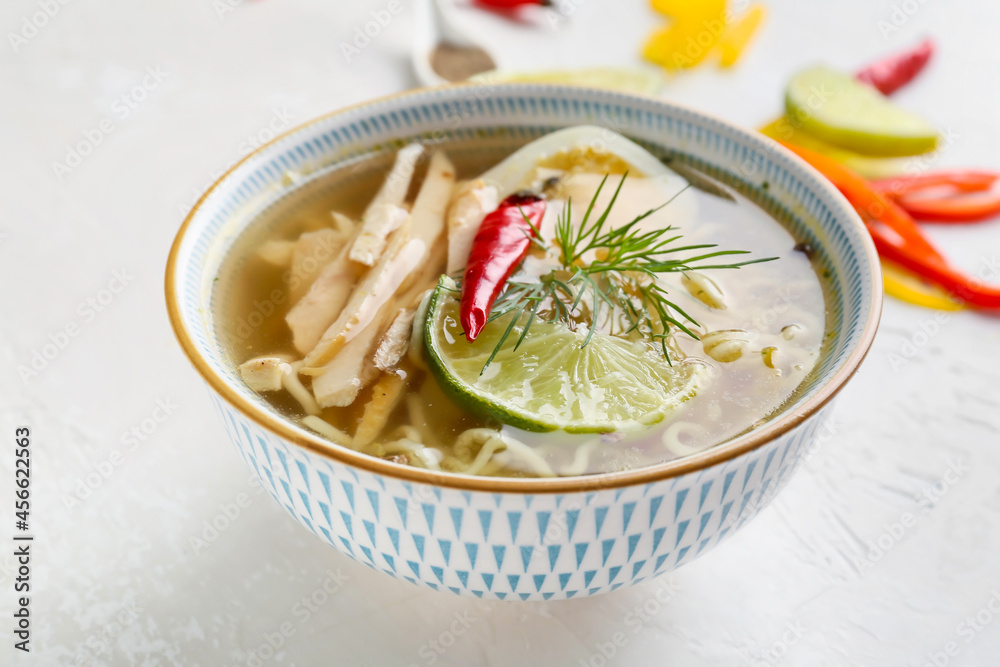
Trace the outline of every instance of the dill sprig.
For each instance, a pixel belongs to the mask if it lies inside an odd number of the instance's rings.
[[[483,369],[490,364],[526,314],[514,350],[518,348],[547,304],[545,321],[560,321],[571,327],[586,319],[588,331],[581,348],[587,345],[602,322],[609,322],[613,333],[629,336],[635,332],[659,346],[669,364],[668,340],[674,329],[697,340],[698,322],[668,297],[668,293],[656,280],[657,274],[712,269],[732,269],[777,259],[773,257],[726,263],[703,263],[716,257],[749,254],[742,250],[712,250],[717,244],[678,245],[682,237],[673,226],[644,231],[639,223],[672,202],[691,186],[686,186],[661,205],[647,211],[620,227],[611,227],[607,221],[627,176],[626,171],[603,212],[596,216],[594,209],[608,177],[604,177],[595,192],[579,225],[572,223],[570,199],[557,220],[553,242],[561,266],[534,280],[526,281],[510,280],[492,308],[488,322],[513,314]],[[525,217],[535,234],[533,244],[548,251],[536,227]],[[675,253],[690,253],[681,258]]]

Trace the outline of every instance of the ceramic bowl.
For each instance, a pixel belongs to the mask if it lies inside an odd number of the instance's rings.
[[[803,162],[764,136],[660,99],[591,89],[529,84],[482,84],[419,90],[361,104],[306,123],[255,151],[218,180],[193,208],[175,239],[166,272],[166,296],[171,321],[182,347],[208,385],[230,440],[273,498],[320,540],[372,568],[418,585],[462,595],[513,600],[565,599],[599,594],[641,582],[693,560],[739,530],[769,502],[811,450],[831,399],[855,373],[874,337],[881,306],[881,280],[877,257],[861,219],[833,187]],[[500,479],[431,472],[369,457],[331,443],[281,417],[242,383],[215,335],[213,280],[232,241],[262,210],[324,174],[413,140],[519,138],[526,142],[553,129],[595,123],[631,137],[653,151],[689,163],[730,184],[748,186],[753,198],[815,249],[815,266],[829,276],[828,310],[832,336],[822,359],[799,395],[781,414],[746,434],[696,455],[654,466],[611,474],[559,479]]]

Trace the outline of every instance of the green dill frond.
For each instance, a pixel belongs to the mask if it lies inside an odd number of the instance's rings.
[[[643,231],[640,223],[672,202],[691,187],[690,182],[660,206],[651,209],[618,227],[609,227],[608,220],[628,175],[627,171],[621,178],[608,204],[599,215],[594,209],[609,176],[602,178],[579,224],[574,226],[571,216],[572,200],[568,200],[556,221],[553,242],[561,267],[528,282],[510,281],[492,308],[488,322],[512,315],[483,369],[491,363],[520,323],[522,327],[513,348],[519,347],[535,321],[559,321],[571,327],[586,317],[587,334],[581,346],[585,348],[602,322],[616,322],[619,335],[641,335],[659,348],[669,363],[668,340],[674,330],[697,340],[698,322],[671,299],[655,277],[660,274],[696,270],[735,269],[776,259],[771,257],[728,263],[705,263],[716,258],[749,254],[742,250],[715,250],[716,244],[679,245],[682,236],[671,226]],[[540,231],[522,211],[522,215],[534,233],[533,242],[537,247],[547,250]],[[588,265],[581,261],[589,253],[596,255]]]

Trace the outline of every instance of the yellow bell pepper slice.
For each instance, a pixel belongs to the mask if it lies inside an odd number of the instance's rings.
[[[736,63],[745,50],[751,39],[756,32],[766,16],[766,8],[760,4],[755,4],[749,8],[741,18],[734,24],[727,26],[720,39],[721,55],[720,65],[724,68],[730,67]]]
[[[642,48],[643,58],[669,69],[686,69],[698,65],[715,49],[725,29],[725,0],[651,0],[652,9],[671,17],[672,21],[670,25],[653,33]]]
[[[919,278],[893,263],[882,259],[882,264],[885,293],[907,303],[933,309],[945,311],[955,311],[963,309],[964,305],[957,301],[946,292],[938,287],[927,284]]]

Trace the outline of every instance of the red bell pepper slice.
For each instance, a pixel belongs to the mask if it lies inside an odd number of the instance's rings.
[[[986,285],[981,279],[967,275],[941,262],[929,262],[906,246],[896,242],[877,226],[870,224],[868,227],[876,247],[880,255],[897,263],[921,277],[940,286],[950,293],[972,306],[987,309],[1000,309],[1000,287]]]
[[[967,275],[949,265],[940,253],[930,244],[909,214],[874,188],[869,183],[849,169],[829,158],[787,142],[779,142],[808,162],[832,182],[852,204],[864,220],[880,255],[895,262],[943,288],[970,305],[987,309],[1000,309],[1000,287],[985,284],[981,279]]]
[[[838,188],[866,220],[877,219],[889,227],[911,247],[929,261],[942,261],[942,255],[933,246],[909,215],[890,199],[874,188],[863,178],[833,159],[790,143],[778,141],[783,145],[797,154],[819,171]]]
[[[1000,192],[991,190],[987,192],[941,197],[906,196],[899,198],[899,205],[918,220],[949,224],[957,224],[979,222],[1000,215]]]
[[[1000,192],[990,190],[1000,178],[1000,173],[977,170],[954,170],[885,179],[871,183],[877,190],[896,199],[899,205],[912,216],[921,220],[944,223],[964,223],[980,221],[1000,214]]]
[[[903,196],[911,193],[939,187],[950,187],[962,192],[971,192],[989,189],[1000,177],[1000,173],[988,171],[971,170],[949,170],[899,176],[871,181],[871,185],[876,189],[885,194],[893,196]]]

